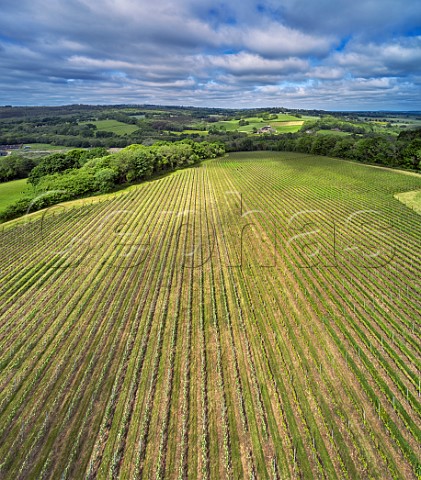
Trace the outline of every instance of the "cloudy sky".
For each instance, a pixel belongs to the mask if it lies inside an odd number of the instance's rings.
[[[179,0],[0,0],[0,104],[27,105],[51,105],[75,103],[136,103],[238,107],[284,106],[296,108],[421,110],[421,1],[414,0]]]

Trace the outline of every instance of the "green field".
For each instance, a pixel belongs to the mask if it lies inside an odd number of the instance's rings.
[[[28,152],[35,151],[55,151],[59,150],[61,151],[65,150],[69,150],[69,147],[53,145],[40,143],[35,143],[33,144],[25,144],[23,145],[31,147]]]
[[[1,231],[0,290],[0,477],[7,479],[75,478],[232,479],[416,479],[420,472],[420,354],[419,331],[421,257],[420,252],[421,224],[419,215],[393,197],[398,193],[421,190],[421,177],[334,159],[294,153],[234,153],[133,187],[123,195],[111,195],[102,202],[78,204],[36,217],[34,221]]]
[[[271,125],[275,129],[277,133],[294,133],[300,130],[303,124],[303,120],[294,116],[285,114],[278,114],[276,119],[264,120],[260,117],[245,117],[244,120],[250,123],[249,124],[240,126],[238,120],[222,121],[209,124],[207,128],[214,127],[221,128],[227,131],[235,131],[247,133],[253,133],[254,128],[258,130],[263,127]],[[290,122],[297,123],[297,125],[290,125]]]
[[[81,124],[86,124],[90,123],[96,125],[97,129],[100,131],[110,132],[115,134],[120,135],[130,134],[136,131],[139,127],[135,125],[128,124],[115,120],[97,120],[99,121],[85,122]]]
[[[208,135],[209,132],[205,130],[186,129],[181,132],[175,131],[169,131],[168,133],[177,135],[192,134],[204,135]]]
[[[302,125],[274,125],[272,126],[276,129],[277,133],[283,133],[281,134],[288,133],[295,133],[302,129]]]
[[[352,134],[348,132],[347,132],[331,130],[319,130],[315,133],[318,135],[327,135],[342,136],[344,137],[349,136]]]
[[[220,121],[209,124],[208,127],[222,127],[224,130],[229,131],[234,131],[238,130],[239,126],[237,120],[231,120],[229,121]]]
[[[301,119],[295,116],[286,114],[278,114],[276,119],[266,120],[262,120],[262,117],[246,117],[244,118],[245,120],[250,122],[251,123],[258,123],[263,121],[263,123],[280,122],[284,122],[297,121]]]
[[[18,200],[24,196],[25,191],[29,191],[29,187],[26,179],[22,179],[4,183],[0,183],[0,211],[4,210],[4,209]]]

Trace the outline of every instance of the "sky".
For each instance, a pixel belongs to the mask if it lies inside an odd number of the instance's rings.
[[[256,107],[278,107],[335,110],[421,110],[421,1],[414,0],[177,0],[0,0],[0,105],[127,104],[149,104],[243,108]]]

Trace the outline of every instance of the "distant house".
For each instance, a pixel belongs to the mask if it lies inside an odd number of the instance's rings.
[[[21,144],[16,144],[10,145],[2,144],[1,146],[0,144],[0,149],[4,151],[8,151],[21,149],[24,146]]]
[[[273,127],[269,126],[265,126],[261,128],[256,132],[260,134],[271,133],[276,133],[276,131]]]

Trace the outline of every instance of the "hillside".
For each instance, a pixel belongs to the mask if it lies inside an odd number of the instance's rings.
[[[5,478],[390,478],[416,479],[420,474],[419,287],[421,225],[419,215],[393,197],[396,193],[421,190],[421,177],[300,153],[255,152],[232,154],[168,174],[93,203],[84,202],[46,212],[32,221],[0,230],[2,250],[0,292],[0,346],[3,354],[0,366],[0,477]]]

